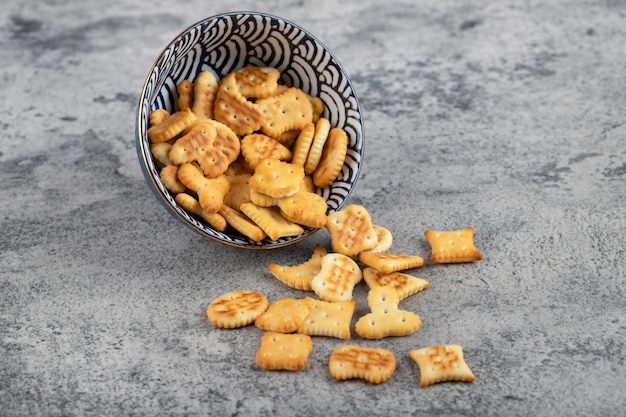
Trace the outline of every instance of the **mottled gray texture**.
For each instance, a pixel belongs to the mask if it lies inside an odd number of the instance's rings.
[[[619,1],[392,1],[381,3],[371,0],[323,1],[165,1],[25,0],[0,7],[0,215],[0,416],[98,415],[325,416],[617,416],[626,414],[626,256],[624,252],[626,223],[626,3]],[[365,115],[365,164],[351,202],[366,205],[374,220],[394,232],[394,251],[430,255],[423,230],[476,227],[476,244],[485,256],[481,262],[461,265],[427,265],[409,272],[428,280],[432,287],[402,302],[401,307],[420,314],[424,325],[412,336],[369,341],[353,336],[352,344],[387,347],[397,355],[398,367],[391,380],[377,387],[362,381],[335,382],[327,370],[328,355],[343,341],[317,336],[308,367],[297,373],[261,371],[253,360],[262,332],[254,327],[229,331],[213,328],[204,317],[207,304],[221,293],[241,288],[259,289],[271,300],[286,296],[301,297],[309,294],[290,289],[269,275],[267,262],[294,264],[308,259],[315,243],[330,244],[325,230],[294,246],[269,252],[228,248],[186,230],[161,207],[144,182],[134,148],[134,117],[139,93],[154,58],[176,33],[203,17],[234,9],[266,11],[293,20],[317,35],[338,57],[354,82]],[[461,343],[477,379],[473,384],[447,383],[420,389],[418,368],[407,358],[407,350],[439,343]],[[361,283],[354,291],[358,306],[354,317],[367,313],[365,286]]]

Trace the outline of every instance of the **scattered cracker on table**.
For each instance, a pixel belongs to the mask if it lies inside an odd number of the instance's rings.
[[[452,381],[473,382],[476,378],[464,359],[462,344],[448,344],[428,347],[409,351],[408,356],[418,365],[420,372],[420,386],[425,387],[439,382]]]
[[[208,306],[206,310],[206,314],[210,322],[218,327],[231,329],[245,326],[254,322],[258,316],[262,314],[268,307],[268,301],[266,297],[263,293],[253,290],[237,290],[222,295],[213,300]]]
[[[311,298],[313,302],[310,313],[296,332],[306,334],[313,336],[324,336],[333,337],[341,339],[349,339],[351,335],[350,332],[350,327],[352,316],[356,307],[356,301],[332,302],[328,302]]]
[[[310,336],[302,334],[286,334],[277,332],[268,331],[262,337],[260,346],[256,353],[255,359],[258,365],[264,369],[269,370],[281,370],[296,371],[305,367],[308,362],[308,357],[313,348],[313,343]]]
[[[332,376],[338,380],[357,379],[363,379],[374,384],[379,384],[388,380],[394,374],[396,367],[396,360],[394,355],[391,351],[381,348],[372,348],[349,345],[342,345],[335,349],[331,355],[329,361],[329,369]]]
[[[377,253],[382,252],[387,252],[391,247],[393,243],[393,236],[390,230],[384,227],[379,225],[373,224],[373,227],[375,231],[378,241],[377,245],[371,249],[367,251]]]
[[[265,312],[260,315],[255,321],[255,326],[263,330],[284,333],[291,333],[296,332],[302,323],[309,314],[313,304],[313,299],[309,297],[302,299],[296,299],[287,297],[276,300],[269,305]]]
[[[362,272],[356,262],[348,256],[336,253],[331,253],[326,255],[322,258],[320,272],[311,280],[311,287],[316,294],[323,300],[333,302],[348,301],[352,300],[353,287],[360,282],[362,278]]]
[[[355,324],[355,332],[365,339],[380,339],[389,336],[405,336],[414,333],[422,324],[420,317],[415,313],[398,308],[399,299],[398,294],[394,288],[390,286],[382,286],[370,290],[368,294],[367,300],[372,312],[361,317]]]
[[[290,266],[277,264],[273,262],[269,262],[268,267],[273,276],[288,286],[292,288],[300,290],[311,291],[311,281],[320,272],[323,257],[328,253],[326,249],[320,245],[316,244],[312,255],[307,261],[301,264]]]
[[[474,228],[468,227],[460,230],[448,231],[426,230],[424,233],[431,247],[432,251],[430,261],[434,263],[461,263],[478,261],[482,259],[482,255],[476,248],[473,241],[474,235]]]
[[[402,272],[393,272],[389,274],[384,274],[371,267],[368,267],[362,270],[364,280],[370,289],[372,289],[383,286],[390,286],[394,288],[398,294],[399,300],[400,302],[411,295],[429,288],[430,285],[428,281]]]
[[[332,247],[335,252],[350,256],[354,256],[364,251],[374,248],[378,243],[378,238],[375,230],[373,226],[369,212],[362,205],[354,204],[350,204],[344,208],[335,212],[328,214],[325,226],[330,234]]]
[[[389,274],[393,272],[420,267],[424,265],[424,260],[421,256],[384,252],[375,252],[365,251],[359,253],[358,257],[359,261],[385,274]]]

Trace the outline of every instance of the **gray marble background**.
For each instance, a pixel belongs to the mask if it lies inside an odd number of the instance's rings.
[[[468,1],[438,0],[253,1],[22,0],[0,6],[0,314],[0,416],[139,415],[286,416],[626,416],[626,254],[626,2],[619,0]],[[394,232],[394,251],[430,255],[423,230],[473,227],[484,261],[460,265],[426,265],[409,273],[427,279],[432,287],[402,302],[401,307],[419,313],[424,323],[414,335],[371,342],[353,335],[353,344],[388,348],[397,355],[398,368],[389,382],[376,386],[360,380],[337,382],[328,374],[328,357],[344,341],[316,336],[308,367],[296,373],[262,371],[253,360],[262,332],[254,327],[228,331],[213,328],[204,316],[207,303],[224,292],[244,288],[260,289],[270,299],[309,295],[286,287],[267,272],[268,261],[292,265],[307,260],[315,244],[330,245],[326,230],[297,245],[269,252],[232,249],[192,233],[167,213],[147,187],[136,159],[134,129],[137,98],[154,58],[178,32],[201,18],[232,10],[265,11],[295,21],[313,33],[335,53],[351,77],[364,110],[366,142],[364,170],[350,201],[367,207],[375,221]],[[446,383],[420,389],[418,368],[407,358],[407,350],[442,343],[462,343],[475,383]],[[355,318],[368,312],[363,283],[353,292],[358,303]]]

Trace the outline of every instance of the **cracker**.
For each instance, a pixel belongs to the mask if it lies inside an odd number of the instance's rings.
[[[326,187],[333,183],[341,171],[344,164],[348,146],[348,138],[346,132],[340,128],[332,128],[329,133],[327,141],[324,147],[323,152],[317,166],[312,174],[313,179],[316,186],[322,188]]]
[[[260,192],[271,197],[280,198],[293,195],[299,190],[304,174],[303,167],[273,158],[264,158],[257,166],[250,180],[250,188]]]
[[[219,88],[219,82],[213,73],[208,70],[203,70],[195,79],[193,87],[193,95],[192,110],[198,119],[206,118],[210,119],[214,119],[214,106],[218,88]]]
[[[387,252],[391,247],[393,243],[393,236],[390,230],[386,228],[379,225],[374,224],[373,227],[376,233],[378,240],[378,244],[373,248],[368,251],[377,253],[382,252]]]
[[[239,211],[242,204],[251,202],[249,183],[251,175],[249,174],[241,174],[239,175],[226,176],[230,186],[228,193],[224,196],[224,204],[229,206]]]
[[[196,117],[189,107],[185,109],[174,113],[160,122],[150,127],[147,132],[148,136],[152,143],[158,143],[165,142],[176,137],[180,133],[195,122]]]
[[[301,130],[297,129],[293,129],[285,132],[274,139],[278,141],[278,142],[291,149],[292,148],[295,141],[299,135],[301,131]]]
[[[254,322],[258,316],[264,312],[268,306],[268,301],[265,295],[259,291],[251,290],[237,290],[222,295],[213,300],[208,306],[206,310],[206,314],[210,322],[218,327],[225,328],[236,328],[245,326]]]
[[[359,261],[366,265],[374,268],[384,274],[389,274],[393,272],[398,271],[421,267],[424,265],[424,260],[421,256],[396,253],[382,252],[375,252],[366,251],[359,253],[358,258]]]
[[[474,228],[468,227],[460,230],[448,231],[426,230],[425,235],[431,247],[432,251],[430,261],[434,263],[461,263],[478,261],[482,259],[482,255],[476,248],[473,241],[474,235]]]
[[[280,237],[295,236],[302,234],[304,230],[301,226],[285,219],[277,207],[262,207],[258,206],[253,203],[245,203],[240,205],[240,210],[257,225],[260,227],[271,240],[278,240]]]
[[[220,82],[215,102],[214,111],[214,115],[215,119],[227,125],[239,136],[244,136],[254,132],[266,125],[267,113],[275,112],[278,107],[278,103],[270,101],[262,105],[256,104],[249,101],[240,93],[236,83],[236,74],[232,72],[223,77]]]
[[[278,69],[271,67],[267,67],[245,66],[234,71],[238,89],[243,96],[247,98],[264,98],[275,94],[278,84],[278,80],[281,74]]]
[[[333,302],[348,301],[352,300],[352,294],[354,286],[361,281],[362,277],[361,270],[354,260],[347,256],[336,253],[331,253],[326,255],[322,258],[321,267],[319,273],[311,280],[311,287],[316,294],[323,300]]]
[[[255,358],[256,363],[262,368],[268,370],[281,370],[296,371],[305,367],[308,363],[308,357],[314,347],[310,336],[302,334],[287,334],[268,331],[262,337],[260,346],[256,353]]]
[[[254,241],[259,242],[267,236],[262,229],[242,213],[224,204],[218,213],[223,216],[228,224],[233,228]]]
[[[447,344],[427,347],[408,351],[408,357],[418,365],[420,372],[420,386],[425,387],[437,383],[451,381],[474,382],[475,376],[465,361],[463,351],[462,345],[458,344]]]
[[[328,253],[326,249],[320,245],[316,244],[312,255],[306,262],[296,265],[290,266],[277,264],[273,262],[268,263],[268,267],[273,276],[288,286],[292,288],[300,290],[311,291],[311,280],[317,275],[321,269],[322,257]]]
[[[356,301],[330,302],[312,299],[313,303],[310,313],[300,326],[296,332],[306,334],[313,336],[325,336],[343,339],[350,339],[350,325],[353,313],[356,307]]]
[[[226,230],[227,224],[225,218],[218,213],[210,213],[203,209],[195,198],[188,194],[184,193],[180,193],[176,195],[175,200],[181,207],[191,213],[200,217],[215,229],[222,232]]]
[[[229,165],[237,159],[240,151],[240,139],[226,126],[213,120],[206,119],[196,123],[188,132],[174,143],[168,155],[171,161],[176,164],[183,164],[189,162],[197,162],[205,175],[209,177],[217,177],[221,175],[228,169]]]
[[[194,90],[193,83],[189,80],[183,80],[176,87],[178,95],[177,104],[179,110],[188,109],[192,107],[194,99]]]
[[[398,294],[394,288],[390,286],[381,286],[370,290],[367,299],[371,312],[358,319],[355,325],[355,332],[362,337],[368,339],[380,339],[389,336],[405,336],[414,333],[422,324],[420,317],[416,313],[398,309],[399,298]]]
[[[313,140],[304,167],[306,174],[312,174],[317,167],[322,156],[325,143],[326,143],[331,127],[330,121],[327,119],[322,117],[316,122]]]
[[[370,267],[368,267],[362,270],[364,280],[370,289],[372,289],[383,286],[392,286],[396,291],[400,301],[416,293],[427,289],[430,285],[428,281],[414,276],[399,272],[393,272],[389,274],[384,274]]]
[[[194,165],[190,163],[185,163],[178,168],[178,176],[180,180],[186,187],[195,192],[198,196],[199,203],[204,210],[211,213],[217,212],[222,208],[224,199],[229,190],[230,185],[226,177],[222,175],[216,178],[206,178],[200,170]]]
[[[362,205],[352,204],[338,211],[328,214],[327,221],[325,225],[330,234],[331,238],[332,247],[335,252],[350,256],[354,256],[364,251],[374,248],[378,242],[378,238],[372,224],[371,218],[369,213]]]
[[[150,151],[158,165],[163,166],[167,166],[173,164],[169,159],[168,155],[172,145],[166,141],[161,143],[150,144]]]
[[[180,181],[178,177],[178,173],[179,167],[175,165],[167,165],[160,170],[159,175],[161,181],[166,188],[173,193],[180,193],[186,191],[187,187]]]
[[[286,219],[305,226],[313,228],[320,228],[325,226],[327,221],[326,213],[328,208],[326,201],[323,197],[313,192],[303,190],[298,192],[291,196],[279,199],[277,204]]]
[[[304,126],[300,132],[295,142],[293,149],[293,156],[291,161],[292,163],[304,166],[306,162],[307,157],[313,141],[315,130],[315,125],[311,122]]]
[[[268,309],[255,320],[255,326],[263,330],[284,333],[292,333],[297,331],[301,324],[309,314],[314,300],[310,298],[299,299],[289,298],[281,298],[269,304]]]
[[[317,122],[318,119],[323,116],[323,114],[325,107],[323,101],[318,97],[309,96],[309,99],[311,103],[313,111],[313,122]]]
[[[292,159],[292,154],[291,150],[276,140],[266,135],[259,133],[254,133],[246,136],[241,141],[241,152],[249,166],[253,169],[255,169],[259,162],[266,158],[272,158],[283,161],[288,161]]]
[[[149,116],[149,120],[150,126],[153,126],[163,121],[168,118],[170,114],[167,110],[163,109],[157,109],[153,111],[152,111]]]
[[[278,205],[280,199],[271,197],[253,189],[250,189],[250,198],[253,203],[259,206],[264,207],[270,207]]]
[[[300,130],[309,123],[312,122],[313,112],[311,103],[307,95],[300,89],[295,87],[291,87],[286,89],[283,93],[262,99],[257,99],[256,104],[261,106],[265,106],[268,110],[265,114],[266,120],[260,127],[261,131],[267,135],[273,137],[277,137],[287,131],[296,129]],[[273,107],[277,103],[277,108]]]
[[[381,348],[372,348],[350,345],[342,345],[335,349],[331,355],[329,361],[329,369],[332,376],[337,380],[362,379],[374,384],[379,384],[388,380],[394,374],[396,367],[396,360],[394,355],[391,351]]]

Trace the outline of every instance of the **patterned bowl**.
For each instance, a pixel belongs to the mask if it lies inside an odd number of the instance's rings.
[[[282,18],[266,14],[253,12],[233,12],[209,17],[187,28],[172,40],[157,58],[148,75],[141,93],[136,121],[136,144],[139,161],[148,185],[171,214],[193,230],[205,236],[231,246],[264,249],[280,247],[300,241],[310,236],[319,229],[308,228],[301,235],[273,240],[267,238],[260,242],[256,242],[229,228],[224,232],[217,231],[201,219],[186,211],[176,203],[175,196],[166,189],[159,177],[159,172],[149,149],[150,143],[147,135],[150,111],[162,108],[173,112],[177,99],[176,85],[184,79],[193,80],[202,70],[210,69],[218,79],[235,69],[246,66],[257,66],[274,67],[281,71],[281,84],[300,88],[307,93],[320,98],[325,104],[324,116],[335,126],[341,127],[346,131],[349,141],[346,161],[337,179],[328,187],[315,191],[327,200],[328,212],[337,211],[345,204],[359,176],[363,153],[363,121],[360,106],[354,89],[347,75],[333,54],[318,40],[303,28]]]

